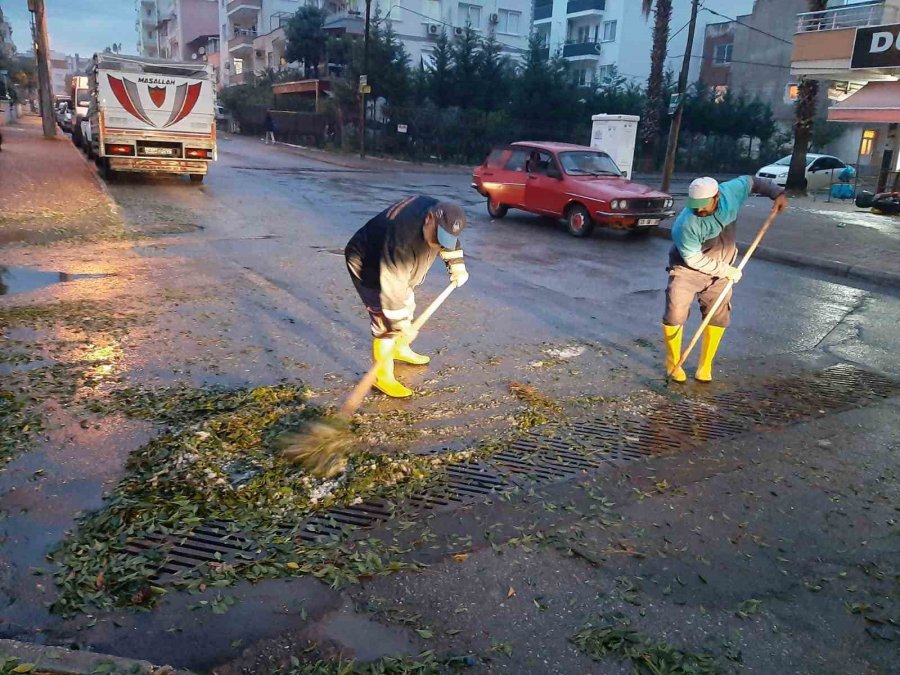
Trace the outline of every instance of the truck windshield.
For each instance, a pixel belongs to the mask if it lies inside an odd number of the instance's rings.
[[[574,175],[617,176],[621,177],[622,173],[608,154],[601,152],[578,151],[560,153],[559,158],[563,168],[567,174]]]

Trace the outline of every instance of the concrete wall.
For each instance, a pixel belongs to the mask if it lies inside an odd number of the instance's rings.
[[[793,101],[786,101],[786,87],[797,80],[790,75],[792,47],[797,14],[808,10],[808,0],[756,0],[752,14],[739,17],[741,22],[756,29],[752,30],[740,25],[735,25],[735,37],[731,75],[731,86],[733,91],[757,97],[771,106],[776,119],[783,125],[790,125],[794,118]],[[777,36],[771,38],[763,33]],[[824,107],[825,95],[821,98]]]
[[[200,36],[218,34],[218,11],[217,0],[180,0],[180,12],[179,21],[181,45],[185,46],[190,42]],[[190,59],[190,54],[182,54],[182,58]]]

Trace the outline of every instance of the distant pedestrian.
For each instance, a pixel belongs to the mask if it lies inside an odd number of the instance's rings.
[[[266,145],[275,144],[275,134],[274,136],[275,129],[274,120],[270,111],[267,111],[264,123],[265,134],[265,138],[264,140]]]

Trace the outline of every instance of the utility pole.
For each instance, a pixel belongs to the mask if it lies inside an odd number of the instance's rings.
[[[686,47],[678,83],[678,99],[670,127],[668,142],[662,177],[661,189],[664,193],[669,190],[677,152],[679,132],[682,120],[688,76],[690,67],[693,43],[699,5],[699,0],[692,0],[692,8]]]
[[[28,9],[34,14],[35,42],[35,55],[37,67],[40,107],[44,134],[45,138],[56,138],[56,127],[53,115],[51,78],[49,64],[50,56],[44,0],[28,0]]]
[[[366,0],[365,15],[364,50],[363,74],[360,78],[359,86],[360,108],[360,157],[365,158],[366,115],[366,111],[365,100],[368,86],[369,54],[371,0]]]

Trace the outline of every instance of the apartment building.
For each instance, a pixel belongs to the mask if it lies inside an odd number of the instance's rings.
[[[0,9],[0,56],[11,58],[16,54],[16,47],[12,40],[12,29],[10,24],[5,18],[1,7]]]
[[[206,60],[210,49],[217,49],[219,37],[218,18],[218,0],[136,0],[136,25],[138,36],[138,53],[143,56],[181,61]]]
[[[847,124],[848,132],[830,151],[850,163],[857,164],[860,176],[873,177],[872,187],[882,188],[895,186],[900,176],[900,86],[900,49],[895,45],[900,44],[900,0],[872,0],[833,6],[822,12],[801,12],[795,15],[791,70],[795,78],[806,77],[828,84],[828,88],[846,90],[844,96],[830,105],[827,114],[829,120]]]
[[[435,42],[443,30],[452,37],[462,32],[467,25],[483,36],[494,35],[508,57],[520,59],[527,49],[532,13],[531,0],[373,0],[371,8],[372,18],[389,23],[409,55],[411,67],[426,66],[432,61]],[[284,55],[286,46],[284,27],[294,12],[306,3],[299,0],[220,0],[220,18],[222,53],[222,80],[226,85],[243,82],[246,74],[285,66]],[[324,27],[327,32],[360,36],[364,33],[365,0],[317,0],[328,14]]]
[[[649,75],[651,62],[653,15],[648,18],[643,17],[640,0],[535,0],[533,27],[544,43],[546,56],[558,54],[570,62],[575,81],[586,86],[599,84],[615,68],[620,75],[638,82],[645,82]],[[695,81],[700,73],[706,24],[720,22],[751,11],[755,0],[704,0],[698,19],[692,52],[690,80]],[[665,67],[677,73],[680,69],[686,45],[692,0],[674,0],[667,57]]]

